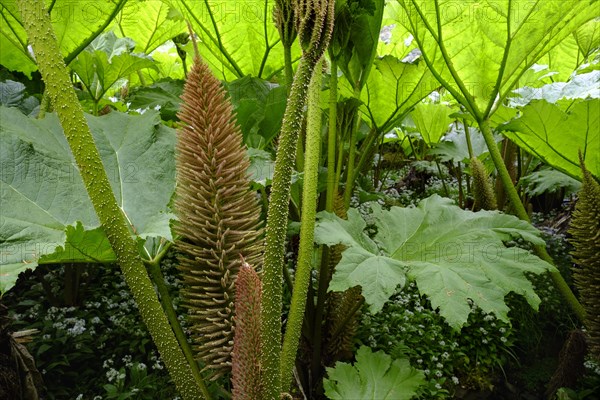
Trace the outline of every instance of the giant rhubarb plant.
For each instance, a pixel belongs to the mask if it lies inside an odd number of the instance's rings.
[[[241,255],[252,265],[259,268],[262,263],[260,208],[256,198],[250,190],[250,184],[247,174],[249,163],[242,141],[242,135],[234,120],[233,110],[218,79],[212,75],[207,65],[197,58],[188,78],[182,97],[183,101],[179,117],[186,124],[178,131],[177,152],[177,184],[175,204],[180,223],[174,228],[181,237],[175,245],[182,254],[178,263],[183,276],[182,296],[184,304],[189,310],[192,337],[198,356],[210,370],[213,378],[229,373],[231,366],[231,354],[233,344],[234,283],[241,264]]]

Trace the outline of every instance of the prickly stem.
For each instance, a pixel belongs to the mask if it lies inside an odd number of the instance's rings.
[[[299,252],[292,298],[285,334],[281,359],[282,390],[289,390],[301,331],[312,267],[313,244],[316,213],[318,174],[321,139],[321,114],[320,101],[322,69],[323,62],[318,62],[309,87],[308,101],[306,141],[304,179],[302,197],[302,205]]]

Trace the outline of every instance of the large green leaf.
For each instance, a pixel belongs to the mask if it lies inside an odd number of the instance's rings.
[[[552,193],[564,189],[566,195],[577,193],[581,188],[581,182],[557,170],[549,168],[534,172],[522,177],[519,181],[519,185],[524,188],[525,192],[530,196],[539,196],[545,193]]]
[[[407,359],[400,359],[392,360],[390,356],[380,351],[373,353],[367,346],[361,346],[356,353],[356,361],[354,366],[346,363],[337,362],[334,368],[327,368],[328,378],[324,379],[323,384],[326,396],[333,400],[407,400],[412,398],[420,386],[426,383],[424,373],[411,367]]]
[[[439,308],[441,314],[453,328],[459,328],[466,322],[471,311],[470,301],[474,302],[487,313],[494,313],[500,319],[508,321],[508,307],[503,298],[511,291],[524,297],[532,307],[537,309],[540,300],[524,273],[542,273],[555,268],[521,248],[506,248],[503,242],[513,237],[521,237],[528,242],[538,245],[544,244],[537,230],[528,223],[520,220],[513,216],[491,211],[470,212],[453,205],[451,200],[435,195],[420,202],[417,208],[393,207],[388,211],[375,204],[372,216],[378,232],[372,240],[363,231],[366,224],[358,212],[350,208],[347,221],[332,214],[321,212],[315,233],[315,239],[318,243],[330,245],[340,243],[347,246],[332,278],[330,289],[340,291],[358,285],[362,286],[362,293],[372,312],[377,312],[395,291],[397,286],[404,284],[405,275],[416,281],[421,293],[428,296],[434,308]]]
[[[366,83],[377,51],[385,2],[381,0],[350,0],[336,2],[335,24],[331,44],[332,52],[337,60],[339,68],[343,71],[345,77],[353,88],[360,91]]]
[[[176,80],[164,80],[151,85],[134,89],[130,94],[129,100],[131,109],[153,109],[160,108],[161,118],[164,120],[178,120],[177,115],[181,101],[180,97],[183,92],[184,81]]]
[[[414,36],[426,62],[439,80],[475,117],[486,118],[492,113],[495,105],[506,97],[519,80],[520,76],[540,58],[586,22],[597,16],[597,2],[586,0],[532,2],[528,0],[498,1],[490,0],[457,2],[453,0],[398,0],[405,11],[398,21],[406,26]]]
[[[168,79],[185,80],[185,72],[183,66],[183,62],[179,55],[175,46],[171,47],[167,46],[161,46],[151,54],[152,59],[156,62],[157,69],[144,69],[135,74],[130,77],[130,86],[135,86],[146,85],[150,83],[155,83],[162,80]],[[186,65],[190,65],[192,59],[188,58],[187,59]],[[138,79],[141,77],[145,83],[142,85],[142,80]]]
[[[63,263],[67,262],[72,263],[105,263],[116,262],[116,257],[108,240],[101,226],[91,230],[85,230],[81,222],[78,220],[75,226],[67,226],[65,230],[66,235],[64,245],[58,246],[53,253],[44,255],[39,258],[38,264],[42,264]]]
[[[572,106],[568,112],[563,111],[561,107],[542,100],[534,100],[521,110],[521,116],[500,127],[505,135],[521,147],[555,168],[581,181],[581,170],[579,164],[578,152],[581,151],[584,157],[587,168],[596,178],[600,178],[600,99],[596,98],[579,102]]]
[[[101,99],[104,95],[117,81],[145,68],[156,68],[153,60],[147,56],[141,55],[133,54],[128,51],[133,45],[127,38],[116,38],[112,32],[108,33],[99,37],[89,46],[87,50],[80,53],[71,65],[73,70],[79,77],[92,98],[96,100]]]
[[[436,144],[427,153],[439,156],[442,161],[464,162],[470,158],[466,137],[463,124],[453,124],[449,133],[445,135],[444,139]],[[473,156],[477,157],[482,154],[489,151],[483,137],[478,129],[473,127],[468,127],[469,134],[471,142],[471,147],[473,152]],[[495,141],[500,141],[502,137],[498,134]]]
[[[242,130],[244,141],[248,146],[262,149],[268,146],[280,130],[287,102],[287,88],[274,84],[262,79],[247,76],[228,83],[225,86],[229,94],[236,113],[236,119]]]
[[[411,33],[402,25],[396,22],[402,18],[404,12],[400,5],[396,2],[386,2],[383,16],[381,33],[380,31],[377,53],[379,57],[390,55],[402,60],[410,54],[416,55],[416,44]]]
[[[104,262],[114,261],[114,257],[107,247],[96,216],[58,120],[53,113],[42,120],[28,118],[15,109],[0,107],[0,157],[2,161],[0,179],[0,200],[2,207],[0,214],[0,294],[11,288],[22,270],[35,267],[38,262],[51,262],[81,260]],[[174,152],[175,134],[173,130],[162,125],[157,112],[148,112],[141,116],[132,116],[114,112],[104,117],[86,117],[90,126],[118,203],[132,226],[133,231],[141,237],[159,236],[171,239],[167,206],[174,189]]]
[[[36,109],[39,105],[39,101],[35,97],[26,95],[26,86],[20,82],[16,82],[8,79],[6,82],[0,82],[0,105],[8,107],[15,107],[17,108],[27,115],[38,114]]]
[[[51,21],[62,53],[69,62],[106,28],[127,0],[98,1],[94,2],[79,3],[68,0],[58,0],[52,2],[50,6]],[[21,71],[28,75],[37,69],[34,59],[29,55],[27,47],[28,43],[27,36],[22,26],[16,0],[0,0],[0,45],[2,50],[0,54],[0,64],[12,70]]]
[[[412,117],[417,129],[424,140],[429,146],[438,143],[443,134],[447,131],[452,120],[449,116],[452,111],[449,107],[443,104],[435,103],[419,103],[411,113]]]
[[[537,64],[547,65],[550,71],[557,73],[551,77],[555,81],[566,81],[574,70],[581,66],[582,64],[590,61],[593,57],[593,52],[598,50],[600,46],[600,20],[595,20],[589,21],[578,28],[573,34],[568,36],[549,52],[537,61]]]
[[[173,10],[166,2],[154,0],[142,0],[132,1],[130,0],[115,19],[113,23],[118,29],[121,35],[132,39],[135,43],[135,49],[137,53],[149,54],[159,46],[181,33],[187,31],[186,25],[181,15]]]
[[[283,70],[283,47],[280,41],[279,34],[272,20],[273,1],[265,0],[244,0],[232,1],[210,0],[201,1],[191,0],[172,0],[167,2],[178,9],[191,24],[194,31],[200,38],[199,50],[204,60],[208,63],[215,74],[227,81],[249,75],[267,78]],[[300,54],[299,48],[294,46],[293,58],[298,58]]]
[[[423,63],[411,63],[403,62],[389,55],[374,61],[375,70],[371,71],[367,80],[366,87],[361,93],[361,100],[363,104],[360,109],[377,129],[385,133],[400,123],[411,108],[439,86],[429,71]],[[353,96],[353,88],[345,81],[340,81],[340,91],[343,96],[349,97]]]

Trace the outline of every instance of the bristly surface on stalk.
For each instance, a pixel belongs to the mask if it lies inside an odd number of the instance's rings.
[[[182,237],[176,241],[176,248],[181,254],[179,264],[183,282],[182,295],[183,305],[187,308],[194,349],[213,379],[230,372],[234,332],[234,285],[241,263],[240,255],[250,264],[260,269],[262,262],[262,225],[258,200],[251,190],[247,171],[249,163],[240,128],[236,125],[232,107],[219,80],[214,77],[205,63],[197,57],[185,85],[179,117],[184,124],[179,130],[176,150],[177,174],[177,184],[175,206],[179,221],[175,227],[176,233]]]

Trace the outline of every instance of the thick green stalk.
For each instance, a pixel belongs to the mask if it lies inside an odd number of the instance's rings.
[[[100,222],[115,253],[127,283],[132,291],[140,313],[150,332],[163,360],[183,398],[190,399],[209,398],[208,392],[202,381],[196,381],[164,313],[138,252],[136,243],[131,236],[128,226],[116,201],[97,149],[80,105],[70,82],[68,73],[60,52],[52,26],[42,0],[20,0],[19,4],[25,28],[37,59],[39,69],[46,84],[46,90],[63,127],[65,135],[81,174],[85,186]]]
[[[281,358],[281,378],[283,391],[289,390],[301,331],[312,267],[314,232],[316,212],[319,160],[321,140],[320,141],[321,121],[320,96],[321,89],[322,62],[318,62],[309,87],[308,100],[305,162],[304,181],[303,185],[299,251],[290,310],[286,327]]]
[[[292,59],[291,46],[284,45],[284,69],[285,73],[286,85],[288,92],[290,91],[294,75],[293,74],[293,64]]]
[[[45,116],[50,106],[50,100],[48,95],[46,91],[44,91],[40,104],[39,112],[37,118],[42,120]]]
[[[330,89],[329,100],[329,110],[327,152],[327,181],[326,204],[326,211],[331,212],[333,211],[333,206],[334,194],[337,190],[335,169],[336,153],[337,119],[337,63],[334,57],[331,57],[331,71],[329,89]]]
[[[167,287],[164,281],[164,277],[160,268],[160,261],[166,252],[170,247],[170,244],[165,247],[165,252],[158,256],[153,260],[145,262],[153,282],[156,286],[159,294],[161,303],[179,344],[190,367],[196,381],[202,381],[202,376],[198,364],[194,358],[194,354],[179,321],[176,313],[173,307],[173,303]]]
[[[470,135],[468,123],[467,123],[466,119],[463,119],[463,123],[465,135],[467,146],[469,157],[470,160],[474,157]]]
[[[513,209],[518,217],[523,220],[530,222],[529,216],[522,203],[504,162],[493,136],[488,119],[483,120],[478,120],[478,124],[482,133],[499,176]],[[585,315],[585,311],[558,270],[555,270],[549,273],[556,288],[561,294],[580,321],[584,319]],[[553,265],[554,262],[547,252],[545,246],[535,246],[535,253],[542,259]]]
[[[357,123],[352,129],[350,135],[349,152],[347,164],[346,169],[346,184],[344,192],[344,204],[346,209],[348,209],[350,204],[351,199],[353,190],[353,181],[355,173],[355,168],[356,144],[356,133],[360,122],[360,118],[357,118]]]
[[[303,109],[306,103],[306,97],[310,80],[316,61],[303,57],[300,61],[292,86],[283,120],[279,141],[271,190],[269,209],[267,214],[266,241],[263,269],[263,291],[261,313],[263,353],[262,357],[264,400],[279,400],[281,392],[280,358],[281,346],[282,279],[284,261],[285,243],[291,182],[292,168],[294,164],[299,133],[302,127],[303,117]]]
[[[369,132],[367,136],[363,141],[361,145],[359,150],[360,156],[359,160],[355,168],[354,167],[352,178],[350,182],[353,187],[357,177],[360,172],[364,168],[370,154],[373,146],[376,142],[375,140],[380,136],[379,133],[380,132],[376,127],[372,127]]]

